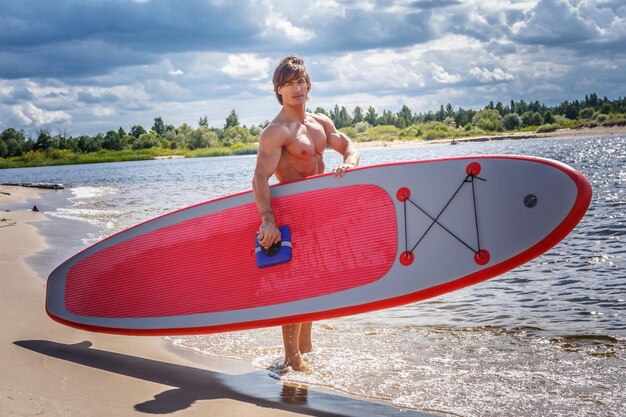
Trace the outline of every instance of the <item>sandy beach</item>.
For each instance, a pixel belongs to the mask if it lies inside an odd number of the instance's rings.
[[[27,264],[26,258],[47,245],[45,239],[38,234],[36,223],[56,220],[32,210],[33,204],[43,201],[52,192],[13,186],[0,186],[0,302],[2,306],[0,356],[0,414],[4,416],[130,416],[147,414],[197,416],[341,416],[384,415],[421,416],[426,414],[400,409],[376,402],[306,387],[285,385],[245,362],[204,356],[173,347],[161,337],[129,337],[85,332],[60,325],[46,315],[44,305],[46,277],[40,276]]]
[[[545,138],[559,138],[609,136],[616,135],[626,135],[626,126],[599,126],[601,127],[570,129],[572,128],[558,129],[552,132],[541,133],[529,132],[520,132],[486,136],[465,137],[453,139],[449,138],[432,140],[428,141],[419,139],[415,140],[377,141],[361,142],[356,142],[357,148],[388,147],[410,147],[452,143],[459,144],[470,142],[485,142],[503,140],[515,140]]]

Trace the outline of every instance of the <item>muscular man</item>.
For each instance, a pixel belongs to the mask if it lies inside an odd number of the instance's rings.
[[[326,115],[306,113],[306,106],[311,88],[311,81],[301,58],[297,56],[290,56],[283,59],[275,70],[273,77],[274,90],[282,109],[260,135],[256,166],[252,185],[255,199],[261,218],[258,238],[261,245],[267,249],[280,240],[280,232],[276,225],[270,197],[269,180],[273,174],[280,182],[298,179],[324,172],[323,152],[328,146],[343,155],[343,163],[333,169],[333,175],[338,178],[342,178],[346,171],[358,165],[360,156],[350,139],[344,134],[338,131],[331,120]],[[282,328],[285,355],[284,366],[299,371],[303,369],[301,354],[312,351],[311,336],[311,322],[286,325]]]

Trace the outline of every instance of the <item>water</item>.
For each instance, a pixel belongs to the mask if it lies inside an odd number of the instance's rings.
[[[362,150],[362,164],[463,155],[492,154],[520,154],[540,156],[563,161],[584,173],[592,183],[594,194],[588,214],[566,239],[543,256],[495,279],[423,302],[387,310],[315,323],[313,333],[315,351],[305,356],[311,370],[306,373],[289,372],[281,378],[299,384],[323,386],[361,396],[383,400],[398,406],[465,416],[626,416],[626,273],[626,137],[613,136],[602,138],[564,138]],[[63,249],[38,255],[41,272],[46,274],[73,252],[100,238],[157,215],[215,197],[249,189],[254,165],[254,155],[200,159],[151,161],[43,168],[0,170],[0,182],[60,182],[70,188],[56,193],[41,210],[58,220],[42,226],[61,230],[43,230],[49,239],[58,239]],[[214,356],[245,359],[260,369],[269,369],[282,358],[282,342],[279,328],[169,339],[176,345]],[[327,168],[338,164],[339,156],[328,150]]]

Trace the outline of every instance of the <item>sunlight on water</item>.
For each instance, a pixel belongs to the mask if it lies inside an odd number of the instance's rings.
[[[615,411],[615,416],[626,410],[622,401],[626,394],[623,366],[626,356],[624,340],[603,336],[547,336],[540,329],[481,327],[472,328],[395,326],[389,324],[385,327],[355,326],[340,319],[314,324],[315,351],[304,356],[310,367],[308,372],[288,372],[280,378],[291,383],[320,385],[362,396],[390,401],[401,407],[433,410],[462,415],[516,416],[529,415],[586,416],[599,409]],[[199,351],[208,355],[246,359],[258,368],[271,370],[282,358],[279,329],[264,329],[252,331],[171,339],[174,344]]]

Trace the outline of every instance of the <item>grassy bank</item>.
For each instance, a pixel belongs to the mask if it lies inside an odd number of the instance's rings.
[[[30,151],[19,157],[5,158],[0,158],[0,169],[43,166],[101,163],[147,160],[152,160],[161,157],[178,157],[189,158],[256,154],[257,149],[256,145],[237,145],[230,147],[222,147],[204,148],[192,150],[176,150],[160,148],[153,148],[138,150],[109,151],[105,150],[89,153],[76,153],[69,150],[49,149],[45,151]]]
[[[410,142],[430,142],[444,139],[464,141],[473,138],[502,138],[527,133],[531,135],[544,134],[564,129],[572,131],[587,129],[599,131],[603,128],[622,128],[626,126],[626,118],[621,117],[601,122],[595,120],[577,121],[560,118],[559,123],[554,123],[525,127],[513,130],[487,130],[472,124],[457,128],[453,123],[434,122],[418,123],[403,129],[390,125],[383,125],[371,127],[361,132],[353,127],[339,129],[355,142],[364,144],[371,143]],[[29,151],[20,156],[0,159],[0,169],[9,168],[96,163],[148,160],[171,157],[188,158],[257,154],[257,143],[238,143],[229,147],[218,147],[198,148],[193,150],[156,147],[137,150],[128,149],[119,151],[103,150],[87,153],[76,152],[66,149],[49,148],[44,151]]]

